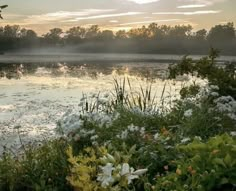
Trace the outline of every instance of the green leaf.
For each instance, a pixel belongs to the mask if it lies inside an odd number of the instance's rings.
[[[229,180],[226,178],[222,178],[220,182],[220,185],[223,185],[229,183]]]
[[[131,147],[129,151],[129,154],[134,154],[136,150],[136,145],[135,145]]]
[[[230,167],[231,167],[232,163],[232,159],[230,155],[228,153],[224,159],[225,164]]]
[[[214,164],[220,165],[226,168],[226,166],[223,160],[219,158],[215,158],[213,161]]]

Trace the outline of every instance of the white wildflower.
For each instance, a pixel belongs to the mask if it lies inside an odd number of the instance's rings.
[[[185,110],[184,115],[186,117],[191,117],[193,112],[192,109],[190,109],[186,111]]]
[[[157,140],[159,137],[159,133],[157,133],[154,135],[154,139]]]
[[[133,124],[132,124],[128,126],[128,130],[131,132],[134,132],[136,130]]]
[[[128,131],[126,130],[124,131],[122,131],[120,138],[122,139],[126,139],[128,136]]]
[[[130,167],[128,163],[124,163],[122,166],[120,174],[122,176],[126,175],[130,173]]]
[[[147,169],[138,169],[140,170],[135,170],[137,171],[133,172],[133,175],[138,175],[139,176],[144,174],[149,170]]]
[[[186,143],[192,140],[189,138],[185,138],[181,140],[181,143]]]
[[[145,128],[143,126],[140,130],[140,134],[143,135],[145,134]]]
[[[93,141],[92,144],[94,146],[98,146],[98,142],[97,141]]]
[[[210,95],[214,97],[218,97],[219,95],[219,93],[217,92],[211,92]]]
[[[98,135],[93,135],[95,136],[91,136],[90,139],[92,141],[96,140],[97,138],[98,140]]]
[[[114,178],[112,176],[112,171],[116,168],[114,168],[112,163],[107,163],[106,166],[100,167],[102,171],[102,173],[98,175],[97,180],[97,181],[101,182],[102,187],[104,187],[104,188],[108,186],[114,182]]]
[[[128,184],[131,184],[133,179],[137,179],[140,177],[137,175],[132,174],[133,168],[131,168],[131,172],[132,173],[128,174],[127,178],[128,180]]]
[[[128,184],[132,183],[133,178],[134,179],[138,179],[139,177],[140,176],[136,175],[133,174],[134,170],[131,166],[131,169],[128,163],[124,163],[122,166],[120,174],[121,176],[125,176],[127,178],[128,182]]]
[[[229,134],[232,136],[236,136],[236,131],[232,132]]]
[[[219,90],[219,87],[215,85],[210,85],[210,89],[213,90]]]

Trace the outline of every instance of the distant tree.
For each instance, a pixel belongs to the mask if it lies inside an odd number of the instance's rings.
[[[99,36],[101,40],[108,41],[113,40],[114,39],[114,35],[113,31],[109,30],[105,30],[101,32]]]
[[[180,26],[182,25],[178,25],[173,27],[170,29],[169,37],[172,39],[184,40],[191,35],[191,33],[192,29],[193,29],[191,25],[186,26],[184,25]]]
[[[35,31],[31,30],[27,30],[25,38],[26,37],[28,39],[32,39],[32,40],[37,38],[37,33]]]
[[[207,38],[210,43],[214,45],[215,44],[223,43],[227,43],[231,42],[235,40],[235,31],[234,24],[232,23],[228,23],[225,25],[217,25],[210,30],[208,35]]]
[[[31,30],[23,29],[21,31],[21,38],[25,45],[25,46],[35,44],[37,42],[38,38],[38,37],[35,31]]]
[[[19,37],[21,37],[22,38],[26,36],[27,30],[28,29],[23,28],[21,30],[20,28]]]
[[[172,27],[166,25],[162,25],[160,26],[156,23],[151,23],[148,27],[150,37],[153,39],[159,40],[164,39],[169,36],[170,32],[172,28]]]
[[[44,38],[47,43],[56,45],[61,43],[61,38],[62,40],[61,36],[63,32],[63,30],[59,28],[54,28],[50,30],[50,32],[45,35],[44,34]]]
[[[151,36],[156,36],[157,32],[159,27],[157,23],[151,23],[148,27],[148,29],[150,33]]]
[[[132,39],[142,40],[147,39],[150,37],[150,33],[148,29],[148,27],[147,29],[144,25],[142,28],[131,29],[128,33],[129,37]]]
[[[8,25],[4,27],[4,30],[3,34],[4,32],[4,37],[9,38],[18,38],[20,34],[20,26],[18,25],[14,25],[12,26]]]
[[[0,26],[0,37],[3,37],[4,35],[4,28]]]
[[[204,29],[192,33],[192,26],[180,25],[173,26],[163,25],[159,25],[156,23],[152,23],[148,26],[144,26],[137,28],[132,28],[130,31],[120,30],[114,34],[114,32],[110,30],[100,30],[99,26],[93,25],[87,29],[80,26],[70,28],[69,30],[63,33],[62,29],[58,28],[51,29],[48,33],[40,37],[32,30],[21,28],[17,25],[0,27],[0,51],[15,49],[25,47],[40,46],[51,45],[49,46],[84,44],[84,46],[81,46],[77,49],[86,52],[112,52],[110,51],[119,52],[156,53],[183,54],[204,54],[211,46],[219,50],[224,54],[230,54],[235,55],[236,43],[236,38],[235,29],[233,23],[229,23],[225,25],[217,25],[210,30],[209,33]]]
[[[86,34],[86,29],[82,27],[78,26],[77,27],[73,27],[71,28],[67,31],[66,32],[66,37],[65,37],[67,41],[67,42],[71,43],[75,44],[73,43],[79,43],[77,42],[81,41],[81,39],[84,39]]]
[[[95,39],[99,36],[100,30],[98,26],[99,25],[93,25],[87,30],[86,34],[86,38],[89,39]]]
[[[206,40],[207,35],[207,31],[204,29],[200,30],[198,30],[195,34],[195,39],[198,40],[203,41],[201,40]]]
[[[120,30],[116,32],[116,39],[127,39],[128,37],[128,35],[125,30]]]

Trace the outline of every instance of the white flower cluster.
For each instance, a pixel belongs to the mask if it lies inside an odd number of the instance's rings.
[[[145,174],[148,170],[149,169],[143,169],[137,170],[135,171],[133,167],[129,167],[131,166],[127,163],[124,163],[116,165],[114,163],[116,162],[114,158],[114,157],[109,154],[106,154],[108,155],[103,157],[102,156],[101,161],[105,162],[105,164],[104,166],[100,166],[101,172],[97,177],[97,182],[98,180],[101,184],[101,186],[105,188],[110,186],[116,181],[118,181],[124,178],[127,180],[128,184],[131,184],[133,179],[138,179],[141,175]]]
[[[191,139],[187,137],[188,138],[183,138],[181,141],[181,143],[185,144],[186,143],[191,141]]]
[[[236,100],[230,96],[223,96],[219,97],[219,93],[217,92],[219,89],[219,87],[214,85],[207,85],[203,87],[201,87],[200,92],[195,96],[197,97],[187,98],[182,101],[187,105],[189,103],[194,103],[196,107],[201,107],[201,104],[202,100],[205,100],[209,98],[209,97],[213,97],[214,98],[213,103],[214,101],[215,106],[211,108],[209,108],[209,112],[213,111],[217,111],[221,113],[226,115],[233,120],[236,120]],[[184,111],[184,117],[191,117],[193,112],[192,109],[191,109]]]
[[[132,108],[131,111],[137,114],[145,116],[151,116],[155,114],[159,114],[160,112],[156,106],[155,108],[152,104],[152,106],[148,106],[145,110],[146,111],[142,111],[139,106],[138,108],[137,106]]]
[[[191,109],[188,110],[184,112],[184,117],[188,118],[192,116],[193,110]]]
[[[183,100],[184,103],[195,103],[196,106],[201,107],[201,103],[200,102],[201,100],[205,100],[209,98],[210,96],[213,97],[217,98],[219,95],[219,93],[217,92],[219,89],[219,87],[214,85],[204,85],[206,86],[201,86],[201,87],[198,93],[195,97],[188,97]]]
[[[106,127],[108,128],[113,122],[114,121],[119,117],[119,113],[107,114],[103,112],[98,112],[94,113],[87,113],[83,115],[83,118],[85,118],[90,121],[92,122],[96,122],[96,124],[97,124],[101,127],[107,126]]]
[[[66,136],[70,136],[70,135],[75,133],[76,132],[82,127],[84,122],[81,118],[81,116],[77,114],[71,113],[73,111],[69,111],[65,113],[62,118],[58,123],[58,128],[57,128],[60,133]]]
[[[219,91],[219,87],[215,85],[208,85],[201,87],[199,92],[196,97],[201,99],[204,98],[208,98],[210,96],[217,97],[219,96],[218,89]]]
[[[68,110],[58,122],[57,128],[58,132],[64,136],[69,139],[73,139],[74,141],[78,141],[82,138],[90,137],[90,141],[91,140],[93,145],[97,144],[98,135],[96,135],[96,131],[83,128],[84,124],[85,121],[89,121],[93,123],[93,122],[99,125],[99,127],[109,127],[113,122],[115,120],[119,117],[119,113],[108,114],[101,112],[92,113],[78,114],[76,114],[80,112],[72,110]]]
[[[221,97],[220,97],[214,100],[214,102],[216,105],[216,110],[227,115],[231,119],[236,121],[236,101],[230,96],[223,96]]]
[[[121,133],[117,135],[117,138],[124,139],[128,138],[129,133],[138,133],[141,135],[139,136],[144,136],[145,132],[145,128],[143,127],[134,126],[133,124],[132,124],[128,126],[126,130],[122,131]]]

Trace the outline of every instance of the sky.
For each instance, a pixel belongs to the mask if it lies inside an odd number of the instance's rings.
[[[28,29],[33,29],[39,34],[45,34],[52,28],[58,27],[66,30],[73,26],[81,26],[88,27],[95,24],[100,26],[102,29],[119,30],[129,30],[130,28],[139,27],[143,25],[147,25],[154,22],[160,25],[164,24],[171,25],[192,25],[195,31],[204,28],[208,29],[213,26],[219,24],[223,24],[229,22],[234,22],[236,26],[236,0],[0,0],[0,5],[9,4],[8,8],[3,10],[2,15],[5,19],[0,21],[0,26],[4,26],[8,24],[12,25],[16,24]]]

